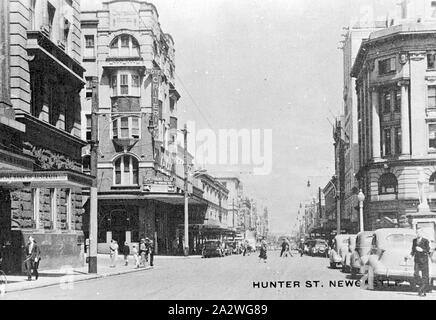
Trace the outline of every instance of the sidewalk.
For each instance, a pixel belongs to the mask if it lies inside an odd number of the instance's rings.
[[[116,267],[113,268],[109,267],[110,263],[109,255],[101,255],[99,254],[97,258],[98,260],[98,274],[88,274],[88,265],[78,268],[73,268],[66,266],[64,268],[53,270],[46,270],[40,271],[38,281],[33,276],[31,281],[27,281],[27,277],[25,274],[21,275],[7,275],[8,285],[7,283],[6,293],[11,292],[20,291],[51,286],[58,285],[63,286],[67,286],[74,282],[94,279],[148,270],[153,269],[153,267],[135,268],[132,256],[129,259],[129,265],[124,267],[124,261],[122,256],[119,256]]]
[[[109,255],[99,254],[97,258],[98,260],[98,274],[88,274],[88,265],[78,268],[71,268],[67,266],[63,268],[54,270],[46,270],[40,271],[38,281],[33,276],[31,281],[27,281],[27,277],[25,274],[21,275],[7,275],[8,284],[7,285],[6,292],[14,292],[57,285],[66,287],[72,283],[75,282],[100,278],[154,269],[153,267],[135,268],[133,258],[131,255],[129,258],[129,265],[125,267],[123,257],[121,254],[118,258],[117,266],[113,268],[109,267],[110,263]],[[154,259],[157,265],[159,260],[178,259],[191,259],[202,258],[198,255],[188,256],[166,256],[156,255]]]

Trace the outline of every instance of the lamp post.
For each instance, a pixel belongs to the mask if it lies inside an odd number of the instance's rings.
[[[360,191],[358,195],[359,207],[359,221],[360,231],[364,231],[363,216],[363,203],[365,199],[365,196],[361,188]]]

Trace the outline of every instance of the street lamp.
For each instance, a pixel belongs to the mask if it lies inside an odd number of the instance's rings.
[[[363,218],[363,203],[365,199],[365,196],[361,188],[360,191],[358,195],[359,207],[359,217],[360,227],[360,231],[364,231]]]

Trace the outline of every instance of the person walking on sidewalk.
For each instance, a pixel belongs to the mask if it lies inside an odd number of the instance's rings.
[[[132,251],[135,263],[135,268],[139,268],[140,263],[140,259],[137,247],[135,246],[137,245],[133,245]]]
[[[130,248],[127,241],[124,244],[123,251],[125,266],[128,266],[128,258],[130,254]]]
[[[112,239],[111,241],[110,250],[110,257],[111,263],[110,267],[114,267],[116,266],[116,262],[118,255],[118,249],[119,249],[118,245],[116,241]]]
[[[152,268],[154,261],[154,244],[153,240],[149,239],[148,244],[149,260],[150,265]]]
[[[36,242],[32,236],[29,236],[27,246],[26,244],[25,251],[26,258],[25,261],[24,261],[27,273],[28,281],[31,281],[32,273],[32,269],[33,271],[33,275],[35,276],[35,280],[37,280],[39,276],[38,270],[41,252]]]
[[[259,262],[263,259],[266,264],[267,260],[267,243],[264,237],[261,242],[260,248],[259,261]]]
[[[140,267],[145,267],[147,261],[146,252],[147,250],[146,239],[142,238],[144,239],[141,239],[139,247],[140,263]]]
[[[419,296],[426,296],[426,294],[429,290],[429,260],[430,248],[429,241],[423,237],[422,230],[418,228],[416,231],[417,237],[413,240],[412,247],[410,255],[414,257],[414,276],[416,284],[419,284],[420,286],[418,293]]]

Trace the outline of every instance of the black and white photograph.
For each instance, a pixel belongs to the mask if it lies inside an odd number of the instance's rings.
[[[267,301],[322,300],[436,300],[436,1],[428,0],[0,0],[0,304],[6,300],[169,301],[162,314],[169,317],[242,316],[266,319],[272,312]]]

